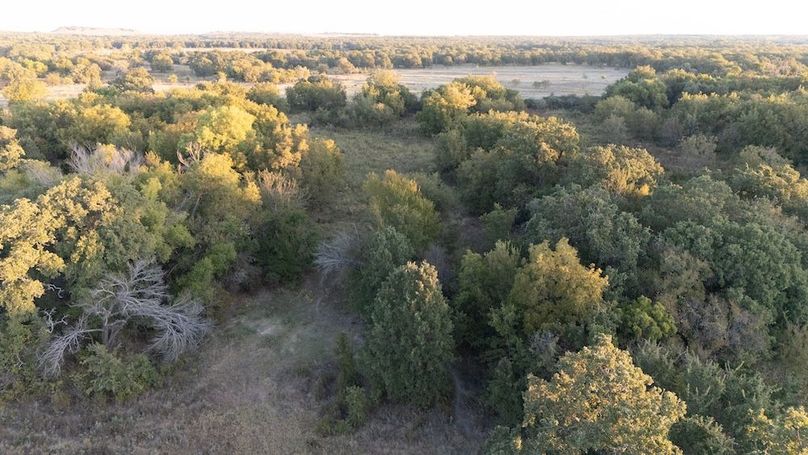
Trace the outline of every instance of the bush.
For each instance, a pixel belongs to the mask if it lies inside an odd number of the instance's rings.
[[[42,322],[33,314],[9,317],[0,326],[0,402],[21,398],[37,389],[41,382],[40,376],[36,370],[37,361],[36,357],[37,353],[47,339],[47,333]]]
[[[319,109],[330,111],[335,111],[345,107],[347,103],[347,99],[345,90],[341,84],[333,82],[325,76],[312,76],[307,79],[298,81],[295,85],[286,89],[286,97],[289,107],[293,112],[310,111],[315,111]]]
[[[317,246],[317,238],[313,224],[304,211],[297,209],[290,209],[269,212],[265,214],[261,224],[256,230],[257,248],[256,255],[257,263],[262,269],[269,280],[275,282],[296,282],[300,280],[303,274],[312,264],[314,251]]]
[[[517,212],[517,208],[505,209],[496,202],[493,210],[485,214],[480,217],[482,223],[486,238],[489,244],[493,245],[496,241],[509,238],[512,228],[516,218]]]
[[[158,373],[145,355],[141,354],[126,358],[121,358],[114,352],[109,352],[106,347],[100,344],[94,344],[88,348],[84,357],[79,361],[83,370],[77,374],[78,382],[87,396],[103,400],[113,399],[118,402],[126,401],[139,395],[157,384],[159,377]]]
[[[253,85],[247,93],[246,98],[256,103],[273,106],[281,111],[286,111],[289,107],[284,96],[280,92],[279,88],[276,84],[268,83],[258,83]]]
[[[450,388],[447,366],[453,357],[452,323],[450,319],[449,308],[442,294],[435,269],[427,263],[417,265],[411,262],[397,268],[389,276],[378,293],[370,312],[369,326],[363,356],[366,374],[376,388],[391,400],[409,402],[425,407],[432,405],[446,396]]]
[[[382,284],[393,270],[411,260],[415,253],[409,240],[402,234],[392,227],[385,227],[373,232],[363,246],[360,259],[361,264],[355,274],[355,304],[360,314],[364,317],[369,317],[369,312],[373,301]]]
[[[675,454],[679,451],[668,439],[669,427],[685,416],[686,406],[675,394],[650,386],[654,380],[634,364],[630,354],[615,347],[608,336],[600,336],[594,345],[575,353],[567,353],[559,361],[559,370],[549,382],[532,376],[528,376],[528,389],[524,396],[525,417],[523,425],[526,435],[524,443],[527,453],[585,453],[599,451],[610,453],[638,453]]]
[[[370,199],[370,209],[379,226],[391,226],[406,236],[416,250],[421,250],[427,247],[435,238],[440,230],[440,221],[433,202],[423,196],[416,181],[398,174],[392,170],[388,170],[381,179],[375,174],[371,174],[365,183],[364,188]]]
[[[334,199],[344,185],[344,171],[342,159],[342,153],[333,140],[326,139],[313,141],[309,150],[302,156],[300,164],[301,182],[307,192],[308,198],[315,206],[321,206]]]

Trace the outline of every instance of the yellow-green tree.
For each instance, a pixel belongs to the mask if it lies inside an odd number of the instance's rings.
[[[3,90],[4,95],[10,102],[28,101],[40,99],[46,94],[46,84],[32,77],[23,77],[11,81]]]
[[[583,454],[593,452],[635,454],[676,454],[681,452],[667,437],[672,425],[684,417],[687,405],[674,394],[652,386],[654,380],[635,365],[629,353],[614,346],[610,337],[602,334],[593,346],[584,348],[579,352],[566,354],[559,361],[559,369],[549,382],[532,376],[528,376],[528,388],[524,395],[525,413],[522,426],[524,430],[523,453]]]
[[[10,128],[4,126],[0,126],[0,172],[5,172],[15,168],[25,153],[16,138],[16,131]]]
[[[574,247],[570,246],[566,238],[561,238],[553,249],[547,241],[530,247],[529,259],[516,275],[513,287],[507,300],[523,314],[523,327],[526,335],[541,330],[555,331],[571,325],[584,323],[592,318],[603,306],[603,293],[608,285],[608,279],[602,275],[600,269],[585,266],[580,263],[577,252]]]
[[[364,185],[365,191],[369,195],[371,211],[380,226],[391,226],[406,236],[416,249],[424,249],[436,237],[440,229],[440,221],[433,202],[423,196],[416,181],[400,175],[393,170],[387,170],[382,178],[372,173]]]
[[[752,423],[747,428],[747,435],[754,449],[753,453],[768,454],[803,455],[808,453],[808,414],[802,406],[797,408],[789,408],[781,415],[774,418],[768,417],[763,409],[754,414]]]
[[[221,153],[233,153],[240,144],[246,140],[256,118],[238,106],[222,106],[208,109],[199,116],[193,137],[187,142],[196,142],[205,151]]]

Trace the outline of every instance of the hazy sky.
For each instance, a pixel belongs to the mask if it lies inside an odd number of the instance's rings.
[[[443,1],[433,0],[372,1],[368,0],[192,0],[3,0],[0,9],[0,31],[49,31],[61,26],[75,26],[129,28],[148,33],[201,33],[215,31],[291,32],[300,33],[343,32],[377,33],[387,35],[573,35],[677,34],[808,34],[808,1],[804,0],[669,0],[665,1],[641,0],[610,1],[600,0],[488,0]]]

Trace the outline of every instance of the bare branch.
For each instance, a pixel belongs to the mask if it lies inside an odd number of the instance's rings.
[[[117,148],[113,146],[100,146],[92,150],[79,146],[74,146],[67,164],[77,173],[83,175],[114,174],[123,174],[127,172],[133,173],[137,171],[142,163],[142,156],[139,154],[130,150]]]
[[[196,300],[185,294],[170,305],[165,303],[171,298],[164,280],[164,273],[160,267],[142,259],[131,264],[127,273],[107,275],[90,294],[90,299],[77,305],[83,311],[74,325],[68,325],[65,320],[53,321],[52,313],[46,313],[46,322],[52,333],[57,325],[65,325],[63,332],[53,338],[50,344],[40,356],[40,366],[46,375],[54,376],[59,374],[66,355],[77,352],[83,342],[93,334],[100,334],[103,343],[109,347],[115,346],[120,331],[133,321],[149,326],[156,332],[150,343],[149,350],[156,352],[165,360],[174,361],[183,353],[196,347],[211,327],[211,323],[203,317],[204,307]]]
[[[339,232],[332,238],[319,244],[314,256],[314,262],[324,279],[333,275],[339,275],[348,270],[358,267],[361,263],[357,258],[358,236],[355,226],[353,232],[347,231]]]

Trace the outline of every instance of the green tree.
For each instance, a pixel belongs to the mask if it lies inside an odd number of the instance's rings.
[[[610,145],[592,148],[579,155],[577,160],[571,164],[568,180],[583,186],[598,184],[611,191],[621,195],[630,197],[645,196],[652,192],[664,171],[662,167],[647,150],[640,148],[632,148],[624,146]]]
[[[11,102],[21,102],[38,100],[45,96],[47,89],[46,84],[33,77],[23,77],[18,79],[13,80],[3,88],[3,95]]]
[[[436,90],[424,92],[422,96],[422,110],[416,115],[421,129],[425,134],[433,135],[446,130],[457,123],[477,101],[468,87],[462,84],[451,83],[440,87]]]
[[[458,279],[458,292],[452,302],[455,315],[456,337],[458,341],[478,349],[483,348],[494,333],[489,321],[491,311],[503,305],[512,289],[515,277],[519,268],[521,259],[519,252],[507,242],[497,241],[494,248],[483,255],[469,251],[462,257]]]
[[[376,295],[389,274],[398,267],[405,264],[413,258],[415,252],[406,236],[400,233],[395,228],[387,226],[374,231],[365,242],[360,253],[361,257],[361,263],[354,276],[357,308],[363,317],[367,317]]]
[[[383,284],[371,309],[364,354],[367,375],[379,390],[392,400],[410,402],[422,406],[430,406],[445,397],[450,387],[447,367],[453,356],[452,324],[450,319],[449,308],[443,296],[435,268],[427,263],[417,264],[410,262],[393,271]]]
[[[775,418],[770,418],[762,409],[755,413],[753,420],[747,429],[748,437],[752,440],[752,445],[755,449],[754,453],[780,453],[790,455],[798,455],[808,452],[808,414],[803,407],[789,408],[783,413]]]
[[[205,151],[220,153],[234,153],[240,144],[247,139],[248,135],[252,130],[255,117],[239,107],[227,105],[208,109],[197,118],[197,125],[193,135],[188,141],[197,143]]]

